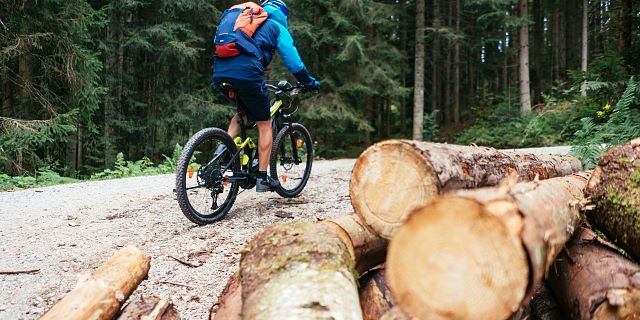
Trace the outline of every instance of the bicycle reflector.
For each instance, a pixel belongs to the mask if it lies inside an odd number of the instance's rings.
[[[286,183],[287,177],[288,176],[284,175],[280,178],[282,178],[283,183]]]
[[[301,148],[303,145],[303,141],[302,139],[298,139],[297,138],[296,143],[297,148]]]
[[[193,166],[190,166],[188,172],[188,177],[190,180],[193,176],[195,170]]]

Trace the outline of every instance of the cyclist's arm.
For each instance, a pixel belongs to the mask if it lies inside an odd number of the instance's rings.
[[[279,29],[277,49],[283,59],[284,63],[287,68],[296,78],[300,83],[306,84],[315,80],[309,73],[304,64],[294,44],[293,38],[286,28],[282,24],[275,22]]]

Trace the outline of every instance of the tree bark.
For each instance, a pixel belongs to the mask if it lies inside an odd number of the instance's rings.
[[[531,300],[529,304],[523,306],[508,319],[510,320],[566,320],[567,318],[561,309],[551,291],[546,281],[544,281],[536,291],[535,295]]]
[[[151,258],[133,246],[129,246],[118,251],[106,262],[87,278],[80,280],[79,284],[61,300],[52,307],[41,319],[45,320],[54,319],[63,319],[68,320],[79,319],[112,319],[119,311],[122,305],[148,274]]]
[[[380,319],[381,320],[417,320],[417,318],[413,318],[410,316],[398,306],[395,306],[383,315]]]
[[[572,319],[590,320],[595,319],[633,319],[640,314],[640,266],[626,258],[618,252],[617,248],[599,237],[591,230],[584,228],[580,228],[553,265],[549,274],[549,282],[561,305]]]
[[[172,303],[166,300],[155,297],[146,297],[142,296],[138,299],[131,302],[126,306],[116,320],[179,320],[180,318],[178,311]]]
[[[385,314],[391,310],[397,304],[390,291],[386,281],[384,269],[376,269],[364,275],[359,281],[360,285],[359,296],[364,320],[378,320]]]
[[[567,175],[581,170],[580,161],[571,157],[548,156],[503,152],[490,148],[452,145],[402,140],[391,140],[376,144],[367,149],[357,160],[352,173],[350,184],[351,201],[354,209],[364,222],[383,238],[390,239],[412,209],[441,193],[454,190],[496,185],[514,170],[522,180],[533,180],[537,175],[541,179]]]
[[[2,94],[0,97],[1,99],[2,97],[1,114],[6,117],[12,117],[13,109],[13,102],[12,104],[13,96],[12,88],[7,69],[7,65],[1,68],[2,73],[1,76],[1,83],[0,83],[2,90]]]
[[[360,217],[355,214],[349,214],[321,222],[321,224],[325,224],[333,228],[337,234],[348,246],[355,260],[355,268],[358,273],[363,273],[383,263],[384,263],[388,241],[380,237],[373,231],[367,227]]]
[[[588,29],[589,22],[588,19],[589,9],[588,0],[583,0],[583,10],[582,27],[581,60],[581,70],[586,73],[588,66]],[[581,89],[581,95],[585,97],[587,96],[587,91],[586,82],[583,82]]]
[[[217,308],[214,312],[213,308],[210,317],[211,320],[242,320],[242,288],[239,279],[239,274],[236,272],[229,280],[226,286],[218,298]]]
[[[326,225],[307,222],[295,222],[267,227],[250,242],[247,250],[242,256],[240,264],[240,280],[242,288],[242,319],[315,319],[320,318],[349,319],[363,319],[359,304],[355,272],[355,262],[347,244],[337,235],[333,228]]]
[[[530,83],[529,70],[529,43],[528,10],[528,0],[520,0],[520,17],[526,20],[520,28],[520,33],[519,37],[520,45],[520,74],[520,109],[521,113],[527,113],[531,111]]]
[[[612,241],[636,257],[640,259],[640,138],[625,145],[615,147],[608,151],[600,160],[589,183],[586,193],[591,199],[596,209],[587,213],[587,217],[591,223],[603,232]]]
[[[460,40],[456,38],[455,42],[455,46],[454,63],[455,68],[454,75],[454,97],[453,116],[453,120],[454,124],[459,125],[461,122],[460,116],[461,100],[460,94],[461,70],[460,54],[461,48]],[[461,0],[456,0],[456,34],[460,36],[461,28],[461,22],[462,2]]]
[[[439,0],[433,0],[433,20],[432,24],[433,30],[432,62],[431,87],[431,112],[436,110],[440,110],[439,114],[436,118],[436,122],[443,113],[439,105],[438,99],[440,96],[440,88],[438,78],[438,67],[440,56],[440,38],[438,33],[442,23],[440,12],[440,5]]]
[[[588,173],[513,185],[505,184],[499,187],[464,191],[440,197],[415,210],[390,243],[386,264],[389,285],[400,306],[411,315],[423,319],[505,319],[533,297],[545,274],[579,222],[580,216],[577,204],[583,200],[583,190],[588,180]]]
[[[533,4],[534,24],[534,47],[533,56],[535,73],[533,86],[534,96],[533,103],[536,104],[542,103],[542,88],[543,70],[542,59],[544,51],[544,20],[542,4],[542,0],[534,0]]]
[[[632,41],[633,2],[633,0],[621,0],[620,18],[620,22],[619,47],[619,51],[626,59],[628,56],[628,51],[631,47]]]
[[[423,137],[424,105],[424,70],[425,48],[424,44],[425,24],[425,0],[416,0],[416,29],[415,52],[415,62],[414,99],[413,126],[413,139],[421,141]]]

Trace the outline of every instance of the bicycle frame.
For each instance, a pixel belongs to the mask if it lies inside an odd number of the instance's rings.
[[[234,102],[238,111],[238,122],[240,129],[240,135],[233,140],[236,145],[237,150],[223,170],[225,173],[236,158],[237,160],[242,152],[242,158],[239,159],[241,166],[239,172],[233,172],[233,176],[225,176],[223,181],[228,183],[237,182],[246,182],[250,179],[254,179],[254,172],[251,172],[251,166],[255,158],[258,157],[258,148],[251,138],[247,133],[247,129],[253,128],[256,125],[247,125],[244,120],[243,111],[240,110],[238,99],[235,93],[233,95]],[[288,114],[284,113],[282,107],[284,104],[284,91],[274,86],[269,85],[270,90],[275,91],[276,97],[270,108],[270,114],[272,122],[272,126],[273,136],[277,135],[283,128],[287,127],[292,135],[293,112]],[[297,148],[295,147],[296,143],[292,137],[291,141],[294,160],[293,161],[297,164],[301,163]],[[280,151],[281,156],[285,157],[285,150],[283,145]]]

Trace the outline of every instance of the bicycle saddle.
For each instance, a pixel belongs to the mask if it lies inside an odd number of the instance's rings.
[[[219,84],[219,86],[220,88],[228,91],[233,90],[235,91],[236,89],[229,83],[223,82]]]

